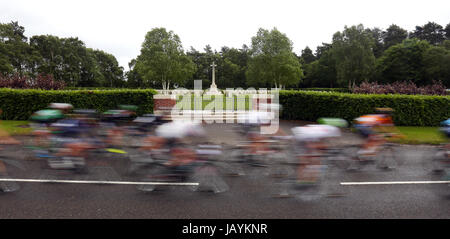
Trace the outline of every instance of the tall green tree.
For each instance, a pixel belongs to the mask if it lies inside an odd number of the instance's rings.
[[[328,49],[321,52],[321,57],[317,60],[305,65],[304,67],[305,77],[300,87],[327,87],[331,88],[336,87],[345,87],[345,85],[338,85],[336,78],[336,63],[334,58],[332,54],[331,48]]]
[[[374,55],[377,59],[382,54],[384,50],[383,37],[383,32],[381,29],[374,27],[376,28],[370,29],[366,29],[366,30],[372,37],[374,41],[373,52]]]
[[[446,87],[450,87],[450,49],[447,49],[443,46],[431,46],[424,52],[423,57],[426,84],[431,84],[433,80],[442,82]]]
[[[195,71],[195,65],[190,58],[185,54],[179,37],[172,31],[167,32],[165,28],[154,28],[146,34],[145,39],[142,45],[140,54],[137,58],[135,67],[144,80],[148,82],[153,82],[153,81],[162,85],[163,90],[168,90],[170,87],[170,83],[181,85],[188,79],[192,77]]]
[[[323,53],[329,50],[330,48],[331,50],[331,44],[326,43],[322,43],[322,45],[317,46],[315,54],[316,58],[316,59],[320,59]]]
[[[383,32],[383,36],[384,50],[385,50],[392,46],[400,43],[408,37],[408,31],[394,24],[392,24]]]
[[[281,88],[292,85],[297,85],[302,79],[304,77],[302,67],[297,58],[292,51],[292,43],[286,35],[280,32],[275,28],[270,31],[260,28],[256,36],[252,37],[252,43],[250,57],[248,64],[248,68],[246,72],[247,81],[247,85],[255,87],[260,86],[266,87],[275,86],[275,88]]]
[[[234,48],[222,47],[220,54],[220,60],[218,66],[218,79],[217,83],[220,88],[242,88],[246,87],[245,74],[248,58],[248,49],[245,45],[243,48],[239,49]]]
[[[425,63],[424,56],[425,54],[431,46],[428,41],[415,39],[405,39],[402,43],[392,46],[384,52],[383,56],[377,60],[377,71],[380,77],[379,80],[383,83],[391,83],[397,81],[411,81],[419,85],[425,85],[429,82],[426,77],[426,74],[424,70]]]
[[[94,50],[93,52],[96,62],[98,66],[97,67],[102,79],[101,84],[102,86],[117,87],[124,85],[123,72],[123,67],[119,66],[117,59],[113,55],[100,50]]]
[[[7,45],[3,42],[0,42],[0,74],[6,75],[12,73],[14,70],[14,68],[9,59],[8,54],[8,49]]]
[[[308,64],[316,60],[316,58],[313,53],[311,49],[307,46],[308,47],[304,47],[306,48],[302,50],[300,58],[301,57],[303,59],[304,63]]]
[[[1,63],[0,70],[4,73],[8,73],[17,72],[21,74],[32,74],[31,70],[33,62],[33,59],[31,59],[31,49],[28,43],[28,38],[24,34],[25,28],[16,21],[6,24],[0,24],[0,52],[2,56],[0,56],[0,65]]]
[[[450,40],[450,23],[448,24],[447,24],[444,30],[445,32],[445,38],[448,40]]]
[[[34,51],[37,51],[40,56],[41,61],[37,62],[36,71],[40,73],[44,73],[53,75],[57,79],[62,80],[64,72],[66,66],[64,62],[63,49],[63,44],[62,40],[58,37],[50,35],[41,35],[39,36],[34,36],[30,38],[30,45]]]
[[[346,26],[343,32],[334,33],[332,47],[332,53],[335,60],[337,77],[338,84],[342,84],[346,83],[350,89],[354,85],[366,80],[369,80],[374,70],[375,64],[375,57],[372,50],[374,47],[374,40],[370,32],[365,30],[362,24],[357,26],[353,26],[349,28]]]
[[[221,56],[217,51],[213,50],[210,45],[206,45],[203,52],[198,52],[195,48],[191,47],[190,51],[186,53],[192,60],[196,66],[196,70],[193,76],[193,79],[186,82],[185,87],[190,88],[194,88],[194,80],[202,80],[202,87],[207,88],[211,85],[212,81],[212,69],[211,65],[214,61],[218,66],[215,71],[222,67],[220,62]],[[218,76],[217,73],[216,71],[216,76]]]
[[[129,71],[126,72],[125,75],[127,83],[126,82],[127,87],[136,88],[145,87],[149,87],[149,85],[146,85],[143,80],[135,68],[136,63],[136,59],[132,59],[128,64],[129,68]]]
[[[430,43],[434,45],[436,45],[442,43],[445,39],[445,32],[442,26],[434,22],[429,22],[423,26],[416,26],[416,29],[411,33],[410,37],[413,38],[417,38],[421,40],[426,40]]]

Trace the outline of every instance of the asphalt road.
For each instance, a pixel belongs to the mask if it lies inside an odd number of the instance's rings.
[[[282,198],[273,197],[273,194],[283,190],[284,184],[279,184],[278,180],[263,175],[259,168],[250,168],[247,175],[236,177],[224,177],[229,187],[227,192],[216,194],[209,192],[194,192],[183,186],[172,186],[162,191],[147,193],[140,191],[133,185],[66,184],[50,183],[29,183],[19,182],[20,189],[10,193],[0,193],[0,219],[31,218],[148,218],[165,219],[226,218],[230,219],[279,218],[430,218],[450,218],[450,200],[441,196],[449,191],[448,184],[342,185],[339,183],[344,182],[426,181],[436,181],[441,178],[423,169],[423,163],[433,148],[429,146],[402,146],[396,148],[396,152],[405,162],[395,170],[381,170],[372,165],[353,172],[342,171],[337,169],[331,170],[320,189],[312,192],[292,191],[290,197]],[[86,175],[77,175],[44,169],[42,162],[27,158],[27,152],[18,146],[6,148],[1,152],[4,158],[23,163],[27,167],[23,170],[7,164],[9,178],[16,178],[90,180],[128,181],[132,179],[124,176],[124,160],[118,155],[105,155],[89,163],[90,173]],[[239,137],[231,131],[231,125],[207,125],[206,129],[214,136],[210,141],[231,145],[239,141]],[[358,138],[350,132],[345,132],[341,144],[359,142]],[[283,122],[282,129],[289,133],[289,128],[302,122]]]

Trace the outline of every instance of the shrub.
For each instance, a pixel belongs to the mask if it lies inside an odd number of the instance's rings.
[[[55,90],[59,90],[64,89],[65,85],[64,81],[55,81],[52,75],[42,74],[38,75],[34,78],[16,73],[8,76],[0,75],[0,88],[28,89],[32,89]]]
[[[385,95],[336,93],[324,92],[302,91],[280,91],[279,101],[283,108],[281,115],[281,119],[290,119],[314,121],[321,117],[336,117],[345,119],[350,121],[364,114],[375,113],[375,108],[380,107],[389,107],[394,109],[393,118],[396,125],[415,126],[438,126],[441,121],[450,118],[450,96],[444,96],[405,95]]]
[[[437,82],[433,81],[433,84],[422,87],[417,87],[413,82],[409,81],[407,82],[395,82],[391,84],[382,85],[375,82],[374,83],[364,82],[359,86],[354,87],[352,91],[353,93],[364,94],[400,94],[415,95],[419,94],[424,95],[447,95],[446,88],[441,82]]]
[[[350,91],[349,89],[345,88],[301,88],[298,90],[311,91],[321,91],[334,92],[349,93]]]
[[[45,108],[52,102],[63,103],[71,103],[75,108],[82,109],[95,109],[101,113],[109,109],[116,109],[121,104],[129,104],[138,106],[137,115],[153,112],[153,96],[157,92],[153,90],[121,90],[95,91],[80,91],[74,90],[70,91],[62,90],[49,91],[41,90],[34,90],[0,89],[0,109],[3,109],[2,119],[7,120],[28,120],[32,113]]]

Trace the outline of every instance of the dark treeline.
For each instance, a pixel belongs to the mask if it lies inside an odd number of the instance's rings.
[[[48,35],[40,35],[29,38],[25,37],[25,29],[16,22],[12,22],[7,24],[0,24],[0,74],[4,76],[13,75],[22,75],[30,77],[36,77],[40,74],[52,75],[55,80],[64,81],[67,86],[77,87],[96,86],[121,87],[125,85],[124,72],[123,68],[119,66],[117,61],[114,56],[103,51],[87,48],[83,42],[77,38],[60,38],[56,36]]]
[[[366,81],[384,84],[402,81],[412,82],[418,86],[428,85],[435,81],[441,81],[446,87],[450,87],[450,23],[444,27],[431,21],[410,32],[394,24],[383,30],[379,28],[366,28],[362,25],[347,27],[333,35],[331,43],[323,43],[314,50],[307,47],[297,54],[293,50],[293,44],[286,35],[280,32],[275,28],[271,30],[260,29],[252,39],[250,46],[244,45],[239,49],[224,46],[218,51],[213,49],[208,45],[202,50],[192,48],[185,52],[180,39],[174,32],[161,28],[155,28],[147,33],[139,55],[129,63],[130,70],[126,72],[119,66],[115,57],[105,52],[88,48],[77,38],[62,38],[48,35],[34,36],[28,39],[24,34],[25,29],[16,22],[0,25],[0,73],[4,75],[19,74],[34,76],[41,74],[52,74],[56,80],[63,80],[67,86],[80,87],[147,87],[168,89],[176,87],[193,88],[195,80],[203,80],[203,89],[210,86],[212,75],[212,61],[216,64],[216,83],[221,88],[277,87],[281,88],[334,87],[352,87]]]
[[[344,31],[335,33],[331,44],[324,43],[316,49],[315,54],[307,46],[301,53],[299,58],[304,67],[305,77],[299,85],[301,87],[344,87],[357,85],[365,81],[385,84],[402,81],[411,82],[419,86],[429,85],[436,81],[441,81],[446,87],[450,87],[450,23],[444,29],[441,25],[431,22],[421,26],[416,26],[415,31],[409,32],[394,24],[383,30],[378,28],[366,29],[361,25],[349,27],[345,27]]]

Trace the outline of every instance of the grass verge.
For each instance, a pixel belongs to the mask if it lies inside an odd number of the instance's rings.
[[[17,135],[26,135],[31,133],[32,129],[28,127],[28,121],[14,121],[2,120],[4,121],[0,121],[0,137],[4,136],[5,132],[10,135],[12,136]]]
[[[397,126],[398,130],[406,137],[402,139],[392,139],[391,142],[399,143],[404,144],[432,144],[434,145],[444,143],[448,141],[444,135],[439,131],[439,127],[424,127],[404,126]]]

